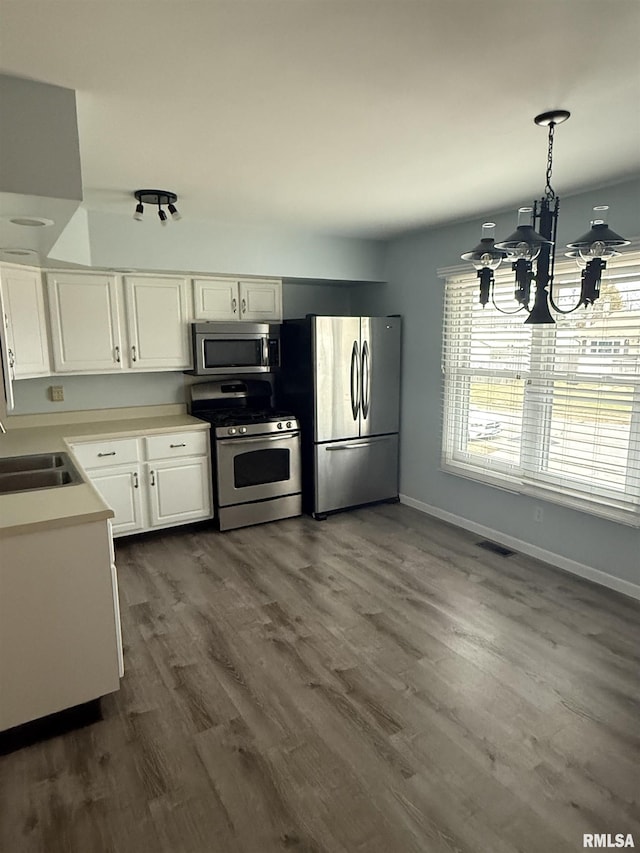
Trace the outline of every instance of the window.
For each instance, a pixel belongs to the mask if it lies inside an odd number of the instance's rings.
[[[602,281],[600,298],[593,306],[559,318],[555,326],[524,326],[525,313],[503,314],[490,304],[484,310],[478,301],[478,279],[473,271],[446,278],[443,364],[444,390],[443,469],[525,494],[530,494],[634,525],[640,525],[640,253],[626,253],[607,265]],[[580,273],[575,265],[557,264],[554,291],[557,304],[569,309],[579,297]],[[497,273],[493,298],[500,309],[514,311],[513,276],[508,265]]]

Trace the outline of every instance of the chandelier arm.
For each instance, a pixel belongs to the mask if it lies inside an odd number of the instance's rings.
[[[572,308],[565,310],[562,309],[558,306],[553,298],[552,289],[552,283],[550,284],[548,295],[548,299],[550,304],[555,311],[559,313],[564,315],[572,313],[579,308],[582,303],[582,298],[580,297],[576,305]]]
[[[512,315],[516,314],[525,309],[526,305],[522,305],[514,311],[506,311],[502,309],[496,304],[494,294],[493,288],[492,287],[491,296],[491,300],[494,307],[501,313],[508,315]]]

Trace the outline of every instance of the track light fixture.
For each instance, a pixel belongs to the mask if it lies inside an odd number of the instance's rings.
[[[503,313],[516,313],[521,310],[529,311],[525,324],[554,324],[555,320],[550,310],[550,306],[559,314],[571,313],[581,306],[591,306],[599,296],[601,277],[607,260],[617,254],[617,249],[630,242],[609,228],[607,222],[608,206],[594,207],[590,231],[566,246],[573,251],[566,254],[575,259],[582,270],[580,298],[576,305],[568,310],[559,307],[554,300],[553,287],[555,252],[560,200],[551,186],[554,134],[555,126],[569,119],[570,113],[565,110],[555,110],[535,116],[534,122],[539,126],[548,127],[548,148],[545,195],[531,207],[520,207],[516,230],[503,241],[495,242],[495,223],[485,223],[482,227],[482,239],[475,248],[461,256],[463,260],[470,261],[477,270],[480,281],[480,302],[483,307],[491,300],[494,306]],[[513,311],[504,311],[497,306],[493,297],[494,272],[505,258],[511,261],[515,279],[514,297],[520,307]],[[536,282],[534,304],[530,310],[531,283]]]
[[[136,206],[133,218],[138,221],[142,221],[144,212],[144,204],[158,205],[158,216],[162,225],[166,226],[168,220],[166,212],[162,209],[165,205],[174,221],[181,219],[181,215],[175,205],[177,198],[177,194],[165,190],[147,189],[142,189],[134,191],[134,196],[138,202]]]

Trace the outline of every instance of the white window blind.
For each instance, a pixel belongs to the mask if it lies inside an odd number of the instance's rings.
[[[557,318],[556,326],[524,325],[526,312],[504,315],[490,303],[483,309],[478,300],[478,280],[474,271],[446,278],[443,361],[444,382],[443,468],[449,471],[523,493],[531,494],[633,525],[640,525],[640,252],[627,253],[609,262],[603,276],[599,300],[591,307]],[[570,308],[579,299],[580,271],[572,262],[557,264],[554,292],[559,307]],[[513,275],[508,265],[496,273],[495,303],[506,312],[515,310]]]

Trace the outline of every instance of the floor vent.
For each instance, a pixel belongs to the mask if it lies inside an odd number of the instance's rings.
[[[500,555],[504,557],[508,557],[514,554],[516,552],[501,545],[487,540],[482,540],[484,541],[477,542],[476,545],[484,549]]]

